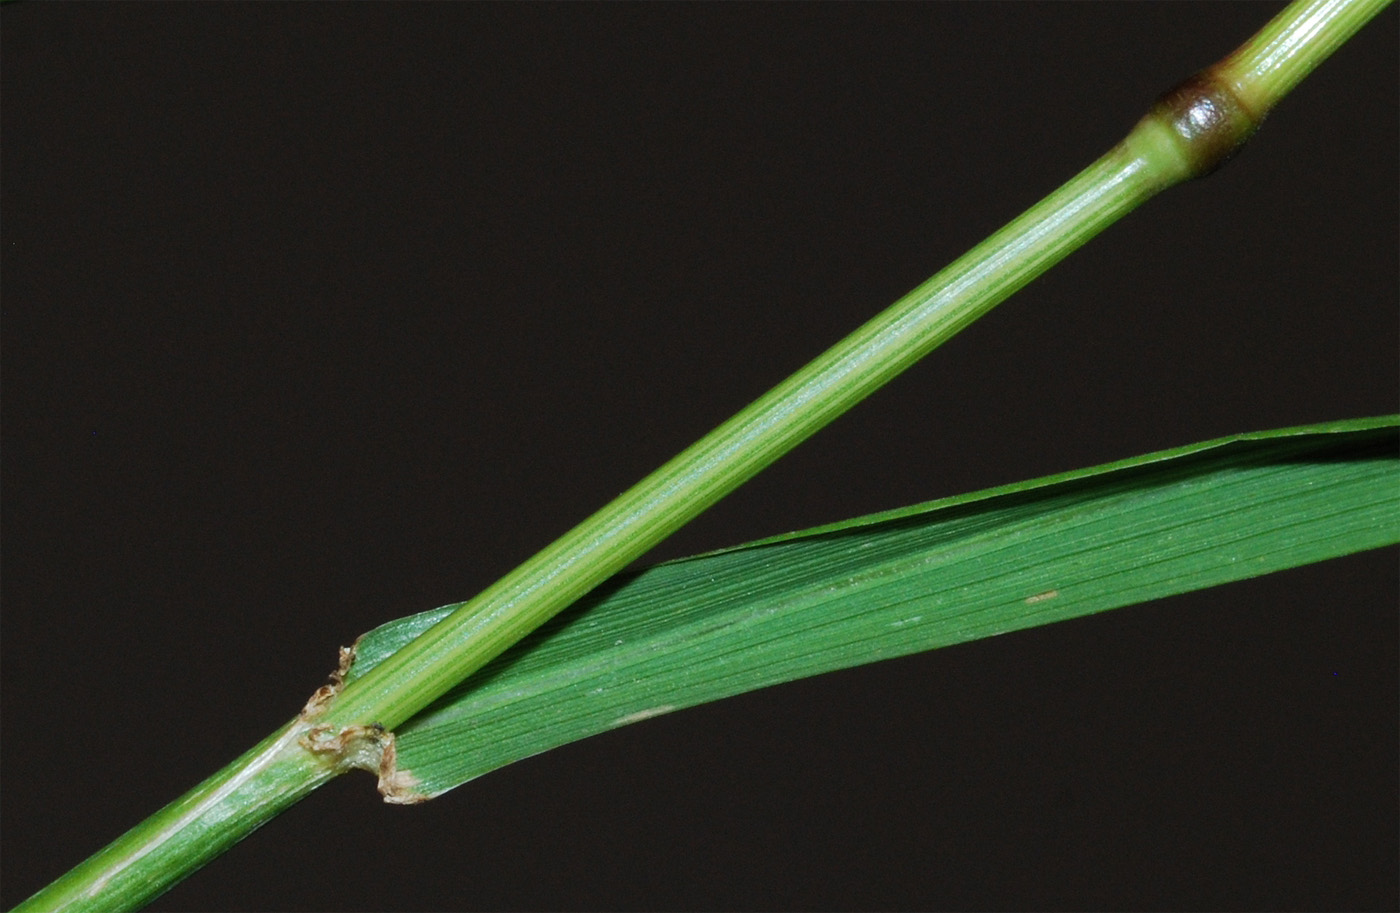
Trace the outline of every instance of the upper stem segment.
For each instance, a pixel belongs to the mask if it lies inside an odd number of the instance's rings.
[[[917,288],[577,526],[342,692],[332,704],[324,720],[334,726],[379,722],[392,729],[549,618],[610,577],[695,516],[888,381],[1171,181],[1158,161],[1135,141],[1122,143],[1041,202]]]

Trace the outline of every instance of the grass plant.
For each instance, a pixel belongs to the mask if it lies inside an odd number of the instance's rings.
[[[564,539],[556,555],[535,562],[548,579],[558,579],[556,568],[569,563],[560,559],[580,542],[607,542],[608,529],[620,530],[616,535],[627,544],[627,549],[610,550],[609,559],[565,587],[565,595],[522,614],[513,614],[520,601],[513,597],[504,604],[510,611],[489,605],[469,608],[460,616],[473,635],[459,644],[449,627],[434,628],[437,647],[423,646],[431,659],[434,649],[443,657],[458,657],[448,661],[452,674],[436,673],[408,687],[394,669],[442,668],[440,662],[424,666],[417,660],[409,661],[410,651],[401,651],[394,660],[363,677],[356,677],[315,721],[314,726],[329,725],[326,737],[333,738],[347,727],[375,727],[376,735],[366,735],[359,748],[372,754],[375,745],[383,746],[377,737],[378,725],[394,729],[449,688],[463,674],[490,660],[501,648],[593,585],[630,563],[635,557],[685,519],[757,469],[757,462],[740,467],[728,481],[712,484],[705,476],[693,476],[690,463],[664,471],[660,486],[642,490],[636,499],[615,509],[612,515],[630,522],[660,504],[668,522],[647,532],[633,532],[634,527],[594,526]],[[286,769],[288,778],[275,783],[273,789],[258,787],[258,795],[264,796],[269,808],[284,805],[337,771],[336,764],[323,764],[297,746],[307,735],[307,726],[303,725],[283,735],[275,735],[245,758],[265,754],[275,767]],[[98,874],[101,890],[95,894],[100,904],[124,905],[150,896],[164,884],[152,872],[173,873],[184,870],[226,845],[228,836],[238,833],[228,817],[221,817],[210,838],[200,837],[196,849],[184,848],[177,856],[184,861],[173,865],[155,864],[149,873],[133,866],[127,868],[134,877],[126,894],[107,875]],[[669,492],[690,484],[676,480],[692,479],[705,496],[685,507],[686,513],[675,513],[660,500],[657,491]],[[1122,202],[1127,209],[1181,174],[1172,172],[1176,165],[1158,163],[1161,167],[1142,188],[1140,193],[1130,193]],[[902,366],[947,336],[939,331],[925,341],[910,346],[907,354],[895,359]],[[265,817],[254,800],[235,803],[247,826],[254,826]],[[827,365],[865,364],[876,356],[851,352],[828,360]],[[850,406],[854,398],[842,391],[822,419],[828,418]],[[754,425],[768,427],[772,424],[764,415],[790,414],[788,407],[779,404],[769,413],[752,413]],[[946,323],[948,329],[960,328],[978,311],[996,302],[988,301]],[[1143,156],[1148,159],[1175,156],[1170,146],[1155,144]],[[857,384],[862,394],[887,379],[891,372],[881,368],[871,376],[875,379],[865,385]],[[732,441],[747,439],[746,425],[737,425],[734,435],[721,441],[720,449],[727,452]],[[814,384],[822,389],[839,389],[834,380],[800,381],[794,389],[808,389],[801,384]],[[155,855],[138,848],[132,858],[142,865],[157,862]],[[493,624],[495,619],[512,619],[497,637],[481,624]],[[518,578],[515,586],[519,592],[536,592],[539,588],[527,578]],[[460,644],[487,643],[491,648],[464,655]],[[1389,514],[1382,513],[1361,524],[1363,529],[1375,529]],[[1022,596],[1020,603],[1028,606],[1026,599],[1054,591],[1058,597],[1058,587]],[[176,808],[167,815],[166,823],[174,819],[185,820],[184,810]],[[716,464],[709,450],[701,450],[699,463]],[[234,767],[224,783],[239,782],[241,768]],[[926,297],[911,299],[912,311],[923,309]],[[1381,524],[1381,539],[1371,545],[1394,540]],[[816,421],[805,423],[799,433],[815,431]],[[783,448],[795,441],[798,431],[783,438]],[[1112,166],[1115,174],[1123,174],[1126,166],[1120,161]],[[1104,174],[1099,171],[1090,171],[1089,180],[1098,181]],[[1008,286],[1020,286],[1024,278],[1007,279]],[[649,701],[638,713],[661,706]],[[851,373],[843,369],[836,371],[842,380]],[[144,842],[151,836],[149,831],[137,838]],[[764,459],[776,456],[779,451],[771,450]],[[378,757],[369,757],[372,764],[378,764]],[[214,789],[221,790],[225,787],[216,783]],[[880,334],[872,329],[871,339]],[[905,318],[896,314],[896,323]],[[137,842],[136,847],[150,845]]]

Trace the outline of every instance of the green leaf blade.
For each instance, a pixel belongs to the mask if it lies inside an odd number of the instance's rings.
[[[778,537],[622,575],[511,650],[397,730],[399,761],[434,796],[498,767],[580,738],[678,709],[806,676],[1018,630],[1400,542],[1400,436],[1393,416],[1233,437]],[[362,638],[352,676],[360,675],[456,607],[450,606],[381,626]]]

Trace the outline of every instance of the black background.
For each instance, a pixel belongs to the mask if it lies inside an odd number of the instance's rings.
[[[378,622],[471,595],[1058,184],[1117,141],[1160,91],[1229,51],[1277,9],[1272,5],[409,6],[16,5],[3,7],[3,905],[11,906],[287,720],[332,667],[336,648]],[[359,774],[327,786],[160,900],[157,909],[687,908],[1395,908],[1397,899],[1397,566],[1393,548],[1207,592],[771,689],[619,730],[521,762],[418,808],[387,808]],[[1298,88],[1229,168],[1150,203],[662,546],[664,557],[1250,429],[1388,412],[1397,409],[1397,17],[1391,9]]]

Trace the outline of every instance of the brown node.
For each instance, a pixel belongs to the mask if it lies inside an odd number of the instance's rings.
[[[1254,133],[1262,117],[1255,115],[1225,81],[1214,75],[1212,68],[1193,75],[1162,95],[1154,105],[1150,116],[1158,118],[1167,125],[1180,141],[1179,145],[1191,169],[1190,177],[1203,177],[1225,164]]]

